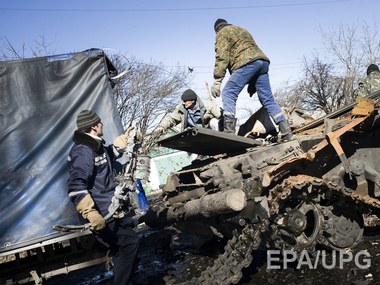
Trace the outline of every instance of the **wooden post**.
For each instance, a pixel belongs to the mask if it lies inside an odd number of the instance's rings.
[[[212,100],[211,93],[210,92],[207,81],[205,81],[206,88],[208,93],[209,99],[211,102]]]

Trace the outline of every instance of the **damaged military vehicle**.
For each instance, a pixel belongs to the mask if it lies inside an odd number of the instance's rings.
[[[254,251],[264,244],[274,249],[315,250],[316,245],[321,245],[331,249],[340,250],[354,247],[360,243],[363,235],[364,227],[376,225],[379,217],[380,201],[380,144],[379,113],[380,105],[374,103],[380,92],[376,92],[321,118],[292,129],[296,139],[281,143],[248,135],[242,136],[198,128],[187,129],[173,136],[161,139],[159,145],[198,154],[198,158],[192,164],[169,176],[163,190],[163,202],[151,210],[145,217],[146,224],[152,227],[166,225],[171,225],[182,231],[228,239],[223,252],[215,261],[214,265],[202,272],[201,276],[188,281],[192,284],[237,284],[242,277],[242,269],[250,265],[254,256]]]

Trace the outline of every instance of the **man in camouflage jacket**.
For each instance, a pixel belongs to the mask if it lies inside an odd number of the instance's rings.
[[[368,66],[367,71],[367,77],[362,80],[359,84],[358,94],[358,98],[362,98],[367,96],[376,91],[380,90],[380,73],[379,68],[376,64],[372,64]]]
[[[268,73],[269,67],[269,59],[261,50],[257,45],[249,32],[240,27],[229,24],[223,19],[218,19],[215,23],[214,27],[216,34],[215,50],[216,54],[214,73],[214,82],[211,88],[211,93],[215,98],[220,96],[220,86],[228,68],[230,76],[222,92],[223,109],[224,111],[225,131],[233,133],[236,122],[236,102],[239,94],[247,83],[249,85],[248,90],[251,96],[257,91],[258,97],[261,103],[268,113],[279,126],[283,140],[288,140],[293,138],[290,126],[282,110],[274,98],[271,90]]]

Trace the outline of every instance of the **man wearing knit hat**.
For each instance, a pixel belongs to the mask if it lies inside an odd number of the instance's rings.
[[[181,123],[181,131],[189,127],[201,127],[210,128],[215,130],[219,130],[219,121],[222,117],[222,111],[220,107],[216,104],[209,100],[204,100],[200,98],[193,90],[189,89],[182,94],[181,98],[183,102],[177,106],[175,110],[170,114],[164,117],[154,132],[156,134],[162,133],[171,127]]]
[[[289,124],[282,110],[273,97],[270,85],[268,72],[269,70],[269,60],[257,45],[249,32],[240,27],[229,24],[223,19],[218,19],[213,26],[216,33],[215,52],[214,82],[211,88],[211,92],[214,98],[221,96],[220,86],[228,68],[230,76],[222,92],[222,96],[224,115],[224,127],[226,131],[234,130],[236,123],[236,102],[239,94],[245,85],[249,84],[248,92],[252,95],[257,91],[258,97],[261,103],[268,113],[279,126],[282,140],[289,140],[293,138],[292,132]]]
[[[102,138],[103,134],[103,125],[100,118],[95,112],[88,110],[83,110],[77,117],[77,130],[75,131],[72,139],[74,144],[70,151],[68,159],[69,176],[68,183],[68,190],[69,196],[78,211],[83,217],[91,223],[91,228],[96,238],[103,244],[110,248],[114,254],[113,258],[114,268],[114,284],[132,284],[131,278],[136,261],[139,244],[139,240],[137,235],[133,229],[133,221],[125,216],[119,218],[113,217],[109,220],[105,221],[104,217],[108,215],[108,209],[114,196],[114,190],[117,185],[113,176],[113,172],[112,163],[122,156],[123,149],[127,147],[127,142],[132,129],[133,128],[129,128],[126,133],[116,138],[113,144],[105,146],[105,142]]]
[[[380,73],[379,68],[378,66],[374,64],[370,64],[367,69],[367,77],[362,80],[359,84],[358,93],[358,98],[362,98],[367,96],[376,91],[380,90]]]

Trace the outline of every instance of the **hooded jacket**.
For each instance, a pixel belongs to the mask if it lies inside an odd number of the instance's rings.
[[[211,101],[202,99],[197,96],[197,103],[201,113],[202,126],[206,128],[209,126],[209,123],[212,118],[220,119],[222,116],[222,112],[220,107],[216,104]],[[181,123],[181,131],[187,128],[187,118],[189,110],[186,109],[181,103],[175,108],[174,112],[164,117],[160,123],[158,127],[163,127],[165,130],[180,123]]]

